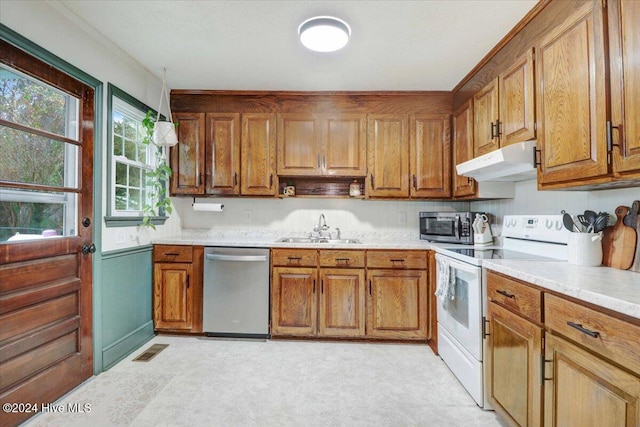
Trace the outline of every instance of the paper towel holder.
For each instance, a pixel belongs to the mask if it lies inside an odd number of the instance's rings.
[[[192,209],[195,211],[200,211],[219,212],[223,211],[224,207],[224,204],[198,203],[196,203],[196,199],[197,198],[193,197]]]

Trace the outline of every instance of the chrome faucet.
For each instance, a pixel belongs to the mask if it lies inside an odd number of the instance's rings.
[[[320,238],[327,237],[327,234],[330,238],[330,233],[327,233],[327,229],[331,228],[327,226],[326,221],[324,214],[320,214],[319,220],[318,224],[313,226],[313,232],[312,236],[315,237]]]

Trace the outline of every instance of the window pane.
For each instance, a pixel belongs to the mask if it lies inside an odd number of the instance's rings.
[[[129,166],[129,186],[134,187],[141,187],[141,177],[142,169],[140,168],[131,166],[130,168]]]
[[[142,206],[140,202],[140,198],[141,194],[140,190],[134,189],[130,189],[129,194],[129,209],[132,210],[141,210]]]
[[[123,140],[121,136],[114,135],[113,149],[114,153],[113,154],[117,156],[122,156],[124,151],[123,148]]]
[[[42,137],[25,132],[6,127],[0,125],[0,175],[0,179],[16,182],[46,185],[60,187],[64,186],[73,188],[77,188],[77,173],[78,147],[74,145],[55,140]]]
[[[76,225],[77,221],[76,206],[77,196],[72,193],[54,193],[30,191],[4,188],[0,192],[0,242],[37,239],[45,237],[66,236],[76,235]]]
[[[136,122],[128,118],[125,118],[125,137],[130,140],[136,141],[138,139]]]
[[[115,199],[116,209],[119,210],[127,210],[127,192],[126,188],[120,187],[116,187],[115,192]]]
[[[78,99],[63,93],[37,80],[0,66],[0,118],[12,122],[59,135],[77,138],[77,123]]]
[[[117,185],[127,185],[127,165],[122,163],[116,162],[116,173],[115,180]]]
[[[125,143],[125,157],[130,160],[135,161],[136,159],[136,145],[134,142],[126,140]]]
[[[142,163],[147,163],[147,146],[141,143],[138,146],[138,161]]]

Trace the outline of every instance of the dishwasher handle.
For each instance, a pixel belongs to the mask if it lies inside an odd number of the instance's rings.
[[[206,260],[219,261],[245,262],[267,262],[269,258],[265,255],[236,255],[214,254],[206,254],[205,256]]]

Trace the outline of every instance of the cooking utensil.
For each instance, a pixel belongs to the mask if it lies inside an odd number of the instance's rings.
[[[611,267],[625,270],[630,268],[634,261],[634,255],[637,242],[637,235],[634,229],[625,225],[623,222],[624,217],[629,213],[629,207],[623,206],[618,206],[615,211],[617,219],[615,225],[604,229],[602,242],[603,248],[603,265]]]
[[[577,227],[572,217],[568,213],[564,213],[563,216],[563,223],[566,229],[567,229],[572,232],[577,231]]]
[[[597,218],[597,216],[596,212],[589,210],[585,210],[584,215],[585,219],[591,224],[594,224]]]
[[[578,214],[577,217],[578,220],[582,226],[582,232],[590,232],[590,230],[592,227],[592,223],[588,222],[585,215]]]
[[[597,233],[598,232],[602,231],[607,227],[609,220],[609,214],[605,212],[599,212],[596,218],[593,231]]]
[[[629,213],[625,217],[625,224],[635,229],[637,237],[637,243],[635,249],[635,257],[630,270],[637,272],[640,272],[640,214],[639,216],[640,208],[640,200],[635,200],[632,205]]]

